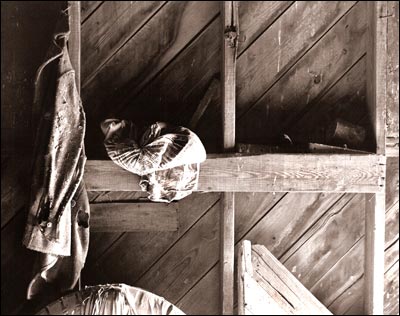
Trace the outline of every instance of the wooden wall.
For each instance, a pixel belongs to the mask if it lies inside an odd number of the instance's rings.
[[[323,136],[327,125],[335,118],[341,118],[369,129],[365,101],[366,7],[364,2],[339,1],[335,2],[243,1],[240,5],[240,26],[243,34],[239,49],[237,83],[237,139],[242,142],[279,143],[283,134],[289,135],[293,141],[325,141]],[[176,124],[187,124],[213,78],[220,78],[220,19],[218,3],[213,1],[164,2],[160,1],[118,2],[82,1],[82,97],[88,120],[86,143],[88,158],[106,159],[99,123],[103,119],[116,116],[141,121],[166,120]],[[335,314],[358,314],[362,307],[364,221],[364,196],[353,194],[303,194],[291,193],[247,194],[236,194],[236,243],[245,238],[264,245],[308,288]],[[163,296],[190,314],[219,314],[219,222],[220,195],[196,193],[178,203],[180,228],[177,232],[120,233],[92,233],[89,255],[82,277],[83,285],[111,282],[121,282],[141,287]],[[30,305],[23,302],[28,280],[33,256],[20,245],[25,217],[24,210],[28,173],[16,159],[2,159],[2,211],[2,244],[2,276],[1,289],[2,313],[20,313],[29,309]],[[385,314],[398,314],[398,278],[398,158],[391,158],[388,163],[387,189],[387,206]],[[1,37],[12,43],[11,50],[44,49],[47,38],[41,34],[42,44],[9,40],[25,20],[23,38],[31,37],[32,32],[44,33],[27,16],[38,14],[49,37],[52,20],[44,17],[58,10],[56,3],[37,13],[30,1],[18,6],[2,2],[2,22],[10,25]],[[208,152],[221,152],[221,132],[219,100],[217,96],[213,101],[195,130],[206,145]],[[31,96],[27,96],[16,103],[2,102],[2,112],[11,113],[4,120],[4,128],[14,128],[2,144],[2,149],[22,135],[22,126],[28,136],[33,127],[19,124],[12,125],[12,115],[31,119],[22,109],[29,111],[28,100]],[[121,192],[91,192],[91,203],[143,200],[144,194]],[[9,80],[4,88],[11,98],[17,91],[24,91],[23,82]],[[10,71],[27,59],[25,53],[11,58],[10,52],[4,65],[10,64]],[[398,67],[392,65],[392,81],[398,96]],[[391,2],[394,14],[389,19],[398,25],[398,6]],[[370,149],[371,143],[368,136],[361,149]],[[31,64],[32,74],[43,56],[41,52],[35,67]],[[3,78],[3,48],[2,44],[2,84]]]

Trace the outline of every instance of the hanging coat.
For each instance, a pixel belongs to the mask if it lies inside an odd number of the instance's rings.
[[[30,204],[23,243],[28,248],[38,252],[34,272],[34,276],[28,288],[28,299],[40,294],[48,287],[62,292],[73,288],[76,284],[85,261],[87,253],[89,240],[89,203],[83,179],[83,175],[86,158],[84,151],[85,116],[75,81],[75,74],[69,58],[67,43],[70,32],[68,10],[62,12],[59,20],[45,61],[38,70],[35,85],[34,109],[40,110],[40,121],[36,136],[33,167]]]

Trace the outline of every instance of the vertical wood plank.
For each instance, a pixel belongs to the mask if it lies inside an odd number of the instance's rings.
[[[222,1],[222,9],[223,37],[222,48],[223,46],[222,63],[222,90],[223,124],[223,143],[224,151],[233,151],[235,147],[235,116],[236,106],[235,99],[236,83],[235,85],[237,50],[238,22],[238,1]],[[222,194],[222,205],[220,217],[221,247],[220,245],[221,271],[221,297],[222,315],[233,315],[234,277],[234,201],[235,197],[233,192]]]
[[[68,43],[68,47],[72,66],[75,71],[75,76],[76,84],[79,94],[80,92],[80,84],[81,62],[81,5],[80,1],[68,1],[69,9],[69,17],[70,33],[70,37]]]
[[[366,238],[365,247],[365,283],[364,306],[364,311],[366,315],[379,315],[383,314],[384,288],[384,261],[385,227],[385,197],[384,193],[377,193],[375,194],[366,194],[366,207],[365,226],[366,230],[365,234]]]
[[[375,134],[376,146],[376,152],[385,156],[386,138],[385,132],[386,128],[386,66],[387,56],[386,52],[387,46],[387,1],[372,1],[368,3],[368,19],[367,66],[367,105]],[[385,238],[385,193],[366,194],[365,236],[366,234],[365,251],[365,277],[364,314],[377,315],[383,314],[384,290],[384,260]]]

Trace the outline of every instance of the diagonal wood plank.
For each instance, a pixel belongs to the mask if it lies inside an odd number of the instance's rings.
[[[136,32],[140,30],[157,11],[164,5],[164,1],[114,2],[106,1],[100,6],[82,26],[82,40],[83,46],[81,59],[85,61],[82,65],[82,71],[83,85],[87,86],[88,82],[94,79],[97,73],[101,68]]]
[[[189,231],[194,224],[207,213],[210,208],[218,206],[219,194],[201,194],[195,193],[181,201],[177,202],[179,229],[175,232],[126,233],[119,239],[105,252],[100,255],[92,256],[84,271],[84,276],[87,282],[98,282],[100,274],[102,277],[103,282],[123,282],[132,284],[136,284],[138,278],[148,269],[173,245],[184,235]],[[132,266],[128,270],[124,268],[127,261]],[[121,259],[116,262],[115,259],[116,255]],[[94,243],[92,247],[97,247]],[[97,242],[101,243],[101,239]]]
[[[312,48],[278,81],[258,100],[244,116],[240,117],[238,124],[238,138],[247,141],[265,142],[276,139],[294,125],[302,127],[301,132],[305,129],[315,128],[313,124],[305,120],[297,121],[300,115],[314,106],[319,108],[324,105],[324,101],[318,101],[337,81],[354,64],[365,54],[366,12],[366,4],[358,3]],[[322,125],[319,121],[321,113],[313,111],[309,115],[313,121]],[[293,133],[293,137],[297,138],[297,133]],[[342,94],[351,96],[351,94]]]
[[[81,1],[81,23],[83,24],[90,16],[94,11],[98,9],[103,2],[104,1]]]
[[[257,40],[239,59],[237,77],[238,81],[237,92],[238,116],[241,116],[276,80],[284,71],[288,69],[316,42],[321,38],[328,29],[336,23],[341,16],[351,8],[354,2],[297,2],[292,6],[264,33]],[[268,56],[261,64],[257,56]]]
[[[288,250],[294,242],[308,230],[318,218],[337,202],[341,195],[337,194],[293,194],[286,194],[273,208],[269,208],[267,212],[261,213],[263,216],[256,221],[252,221],[252,226],[248,225],[254,208],[257,212],[260,212],[259,201],[252,201],[252,194],[247,194],[247,200],[242,197],[238,198],[238,203],[242,203],[242,207],[237,205],[237,217],[235,220],[237,224],[235,235],[235,240],[236,244],[241,240],[245,238],[251,240],[256,243],[263,243],[278,257]],[[194,314],[198,313],[202,310],[199,306],[208,304],[211,294],[203,295],[199,295],[203,289],[210,288],[210,293],[215,293],[212,288],[216,285],[212,282],[218,273],[217,259],[214,265],[178,303],[183,310]],[[210,314],[216,314],[219,312],[217,303],[211,303],[205,310]],[[269,196],[273,197],[275,194],[263,194],[259,193],[254,196]],[[290,219],[289,223],[286,219]]]

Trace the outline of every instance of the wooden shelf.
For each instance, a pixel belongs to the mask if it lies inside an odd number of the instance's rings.
[[[256,155],[234,154],[219,154],[217,155],[209,155],[206,161],[201,164],[198,191],[209,192],[340,192],[375,193],[384,191],[385,163],[385,156],[372,154],[361,155],[351,154],[268,154]],[[88,191],[141,191],[139,184],[139,177],[119,167],[111,161],[91,160],[86,162],[85,179]]]

